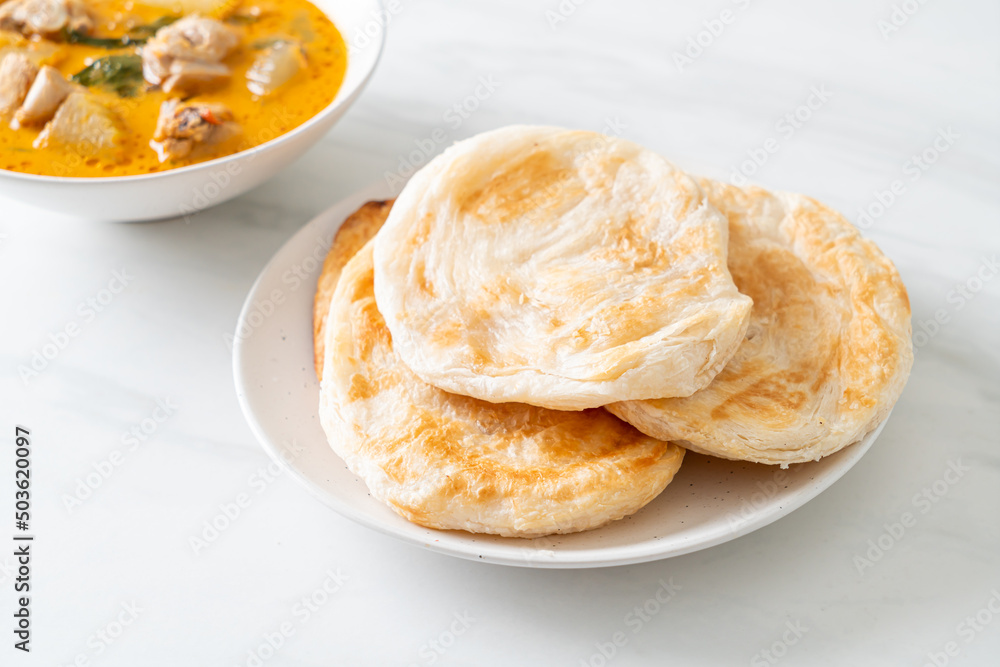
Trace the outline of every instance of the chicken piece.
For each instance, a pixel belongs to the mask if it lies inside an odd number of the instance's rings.
[[[170,76],[163,81],[162,88],[165,92],[169,93],[175,90],[191,93],[209,89],[225,83],[231,77],[231,70],[225,65],[200,61],[174,60],[170,67]]]
[[[239,36],[225,24],[217,20],[196,15],[191,15],[160,29],[146,45],[144,49],[176,59],[218,62],[227,56],[239,43]]]
[[[40,148],[55,144],[62,145],[79,154],[94,157],[104,156],[119,149],[122,141],[122,133],[119,120],[112,110],[100,102],[95,95],[86,91],[76,91],[71,93],[59,107],[51,121],[47,123],[33,145]]]
[[[170,99],[162,104],[156,129],[150,145],[158,154],[161,162],[187,157],[198,149],[221,143],[239,134],[240,126],[235,122],[232,112],[222,104],[198,103],[181,103],[176,99]]]
[[[153,85],[166,85],[166,81],[175,75],[180,74],[171,84],[171,88],[181,88],[180,84],[184,79],[183,75],[175,71],[174,65],[187,63],[224,66],[220,63],[240,42],[236,33],[223,23],[213,19],[192,15],[163,28],[142,48],[144,78]],[[215,84],[228,79],[229,71],[226,67],[226,77],[221,76],[221,69],[211,78]],[[205,80],[195,75],[191,80],[204,88]]]
[[[16,31],[24,35],[54,36],[64,29],[84,34],[90,34],[94,26],[94,19],[86,5],[78,0],[9,0],[0,6],[0,29]]]
[[[16,113],[11,126],[14,130],[24,125],[39,124],[46,122],[52,118],[61,104],[73,89],[72,85],[68,82],[58,70],[50,66],[43,66],[34,80],[20,108]]]
[[[279,40],[263,51],[256,59],[246,74],[248,88],[253,94],[262,96],[270,94],[286,83],[306,65],[305,50],[297,40]]]
[[[6,54],[0,62],[0,117],[5,118],[14,113],[23,102],[38,72],[38,68],[27,55],[19,51],[13,51]]]

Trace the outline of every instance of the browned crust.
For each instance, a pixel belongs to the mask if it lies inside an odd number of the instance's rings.
[[[330,344],[320,399],[320,419],[332,448],[367,485],[372,495],[412,522],[428,527],[526,537],[586,530],[629,515],[652,500],[671,481],[685,454],[679,446],[649,438],[604,410],[556,411],[518,403],[491,403],[437,389],[421,381],[398,357],[375,299],[371,240],[344,267],[331,302],[326,343]]]
[[[318,280],[313,309],[314,364],[318,380],[322,379],[325,339],[326,320],[333,294],[342,271],[348,262],[378,231],[384,223],[395,200],[367,202],[345,220],[334,237],[323,265],[321,274]]]
[[[607,408],[653,438],[677,441],[690,450],[726,458],[773,464],[789,464],[817,460],[859,440],[883,421],[903,390],[913,361],[909,299],[894,264],[841,215],[809,197],[740,187],[703,179],[699,182],[712,204],[730,219],[728,265],[738,290],[754,299],[748,335],[721,373],[706,388],[688,397],[623,402]]]

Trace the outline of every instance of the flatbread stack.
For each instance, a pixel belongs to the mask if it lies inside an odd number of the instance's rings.
[[[621,139],[559,128],[514,126],[479,135],[450,147],[414,176],[395,202],[369,202],[344,222],[334,239],[316,290],[314,328],[321,420],[331,446],[376,497],[404,517],[423,526],[528,538],[592,529],[636,512],[660,493],[678,472],[686,449],[720,457],[780,465],[817,460],[858,441],[882,422],[902,391],[912,363],[909,303],[893,264],[839,214],[806,197],[692,178],[653,152]]]

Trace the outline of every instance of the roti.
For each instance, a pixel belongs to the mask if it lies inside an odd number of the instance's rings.
[[[326,325],[319,416],[332,448],[367,485],[372,495],[409,520],[424,526],[529,538],[592,529],[635,512],[656,497],[672,479],[683,459],[683,448],[646,436],[604,410],[556,411],[518,403],[495,404],[448,393],[424,383],[406,367],[394,350],[393,340],[375,303],[372,245],[368,244],[342,268],[331,301]],[[336,236],[330,255],[342,258],[359,236],[348,232]],[[368,207],[369,221],[363,234],[375,233],[374,222],[389,206]],[[323,271],[337,271],[338,260],[326,264]]]
[[[712,202],[729,220],[729,268],[740,291],[752,297],[754,304],[745,340],[720,374],[706,387],[692,396],[618,403],[607,408],[652,437],[674,440],[694,452],[777,465],[817,460],[861,439],[886,417],[902,391],[913,362],[909,303],[906,290],[892,262],[838,213],[805,196],[733,186],[706,180],[700,183]]]
[[[321,380],[324,352],[326,319],[331,299],[341,272],[349,260],[373,237],[383,224],[394,201],[369,201],[348,217],[337,231],[324,262],[314,298],[313,320],[314,362],[317,378]]]
[[[398,355],[419,378],[441,389],[493,402],[520,402],[553,409],[578,410],[624,400],[689,395],[707,385],[728,361],[744,337],[752,301],[737,291],[726,266],[727,220],[708,201],[696,182],[658,155],[630,142],[593,133],[545,127],[511,126],[455,144],[417,173],[404,189],[374,244],[375,294]]]

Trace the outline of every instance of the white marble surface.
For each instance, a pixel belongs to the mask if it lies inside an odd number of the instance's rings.
[[[0,200],[0,405],[3,517],[11,510],[14,424],[32,428],[35,495],[34,631],[31,655],[12,650],[12,556],[0,549],[0,663],[7,665],[253,665],[264,635],[293,630],[266,665],[722,665],[845,665],[1000,665],[1000,280],[993,262],[1000,251],[1000,83],[997,2],[896,2],[917,12],[884,38],[878,24],[894,14],[890,0],[806,3],[787,0],[693,3],[592,0],[489,2],[402,1],[390,26],[387,52],[370,88],[332,133],[294,166],[246,196],[184,221],[124,226],[77,222]],[[916,330],[936,316],[947,321],[919,339],[916,366],[891,421],[870,453],[840,482],[791,516],[748,536],[693,555],[638,566],[584,571],[534,571],[459,561],[398,543],[340,518],[282,475],[273,477],[236,404],[227,341],[245,294],[264,263],[296,229],[339,198],[385,176],[440,127],[448,141],[516,121],[609,129],[661,151],[686,169],[726,178],[757,148],[778,146],[752,178],[770,187],[806,192],[842,209],[853,219],[898,179],[896,201],[865,230],[896,263],[910,291]],[[250,503],[218,538],[196,555],[188,539],[242,493]],[[23,383],[16,369],[74,322],[80,330],[38,376]],[[725,9],[731,21],[702,53],[679,72],[674,55]],[[117,450],[112,474],[70,512],[64,500]],[[957,137],[925,172],[907,162],[949,129]],[[813,87],[825,92],[799,129],[778,122],[809,100]],[[671,580],[677,594],[645,618],[634,613]],[[450,109],[475,92],[484,76],[489,86],[466,119]],[[116,625],[125,604],[141,610],[123,630]],[[119,294],[104,292],[117,271],[128,281]],[[307,612],[301,600],[312,595],[325,603]],[[144,425],[152,432],[140,441],[127,434]]]

